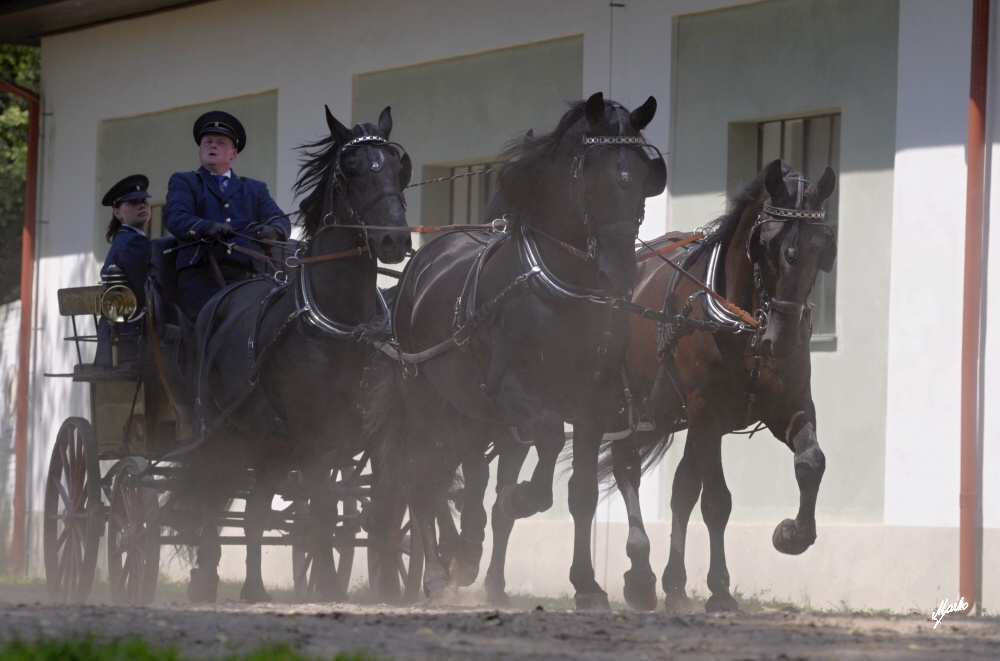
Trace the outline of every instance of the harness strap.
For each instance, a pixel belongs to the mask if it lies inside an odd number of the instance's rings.
[[[540,273],[540,269],[536,267],[514,279],[514,281],[492,299],[474,312],[465,324],[460,325],[451,336],[436,345],[422,351],[414,353],[403,352],[389,342],[375,342],[376,347],[392,359],[408,364],[419,364],[451,349],[465,344],[473,332],[483,323],[493,317],[500,308],[514,295],[528,283],[530,278]]]

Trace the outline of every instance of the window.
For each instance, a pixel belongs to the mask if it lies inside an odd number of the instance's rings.
[[[480,164],[451,167],[448,177],[451,177],[449,214],[450,224],[475,224],[484,222],[484,213],[489,202],[497,190],[499,163]]]
[[[780,158],[793,167],[801,171],[808,180],[815,183],[829,165],[840,175],[839,158],[841,115],[837,113],[763,122],[757,124],[757,172],[770,161]],[[810,298],[815,307],[812,314],[813,331],[812,346],[814,350],[832,350],[836,348],[836,264],[830,273],[820,272]],[[838,195],[836,191],[825,203],[826,222],[833,230],[836,237],[838,229]]]

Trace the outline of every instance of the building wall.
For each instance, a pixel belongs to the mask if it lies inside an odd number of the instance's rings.
[[[957,598],[958,360],[964,196],[964,151],[971,0],[942,5],[931,0],[907,0],[732,3],[720,0],[632,0],[615,9],[602,0],[554,0],[550,2],[456,3],[449,0],[346,2],[285,1],[278,12],[268,0],[220,0],[47,38],[43,42],[43,143],[29,456],[31,573],[41,575],[39,519],[48,454],[61,420],[90,411],[85,388],[41,374],[69,371],[76,360],[64,338],[70,327],[56,312],[56,289],[96,281],[99,263],[93,239],[101,187],[101,123],[269,92],[277,93],[273,196],[286,211],[296,206],[290,191],[298,169],[296,146],[325,136],[324,103],[344,122],[370,118],[354,117],[356,76],[574,36],[582,38],[582,96],[600,90],[632,107],[654,94],[661,105],[646,135],[667,154],[675,150],[668,194],[648,202],[644,237],[700,224],[724,210],[726,118],[695,133],[706,159],[703,179],[691,161],[678,160],[690,147],[670,128],[681,124],[687,90],[671,86],[692,71],[673,59],[679,48],[675,27],[689,21],[706,26],[708,37],[727,34],[725,12],[738,12],[765,42],[767,27],[796,14],[790,32],[820,22],[837,40],[820,35],[798,47],[803,66],[782,88],[787,102],[808,109],[839,107],[844,111],[837,351],[815,357],[814,387],[822,442],[830,460],[820,500],[820,542],[798,558],[779,557],[770,547],[770,528],[798,504],[789,455],[772,438],[726,441],[726,460],[736,508],[728,542],[733,582],[746,592],[862,607],[934,607],[940,594]],[[564,518],[522,522],[515,529],[508,575],[511,590],[569,593],[567,525]],[[618,598],[624,564],[620,507],[613,503],[599,507],[597,575]],[[652,524],[654,569],[662,568],[668,547],[667,494],[676,448],[644,488],[644,510]],[[787,109],[753,102],[757,73],[734,86],[737,119],[767,117]],[[688,575],[704,595],[705,550],[703,526],[693,520]],[[743,53],[724,42],[716,46],[729,56],[697,63],[706,78],[726,75]],[[987,474],[996,485],[997,418],[994,405],[985,413]],[[287,549],[266,549],[268,581],[288,583]],[[242,577],[240,550],[225,549],[226,576]],[[986,510],[987,538],[996,549],[997,505]],[[985,391],[996,402],[1000,378],[987,371]],[[986,350],[995,353],[1000,336],[987,328]],[[177,141],[189,142],[190,126],[176,126]],[[996,264],[998,233],[992,233],[989,248]],[[222,25],[233,39],[201,28]],[[993,596],[999,588],[993,571],[989,579]],[[462,104],[462,90],[452,90],[455,104]],[[197,165],[193,143],[189,168]]]

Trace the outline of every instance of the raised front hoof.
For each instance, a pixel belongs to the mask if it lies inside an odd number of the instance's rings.
[[[603,592],[593,593],[577,593],[575,596],[575,609],[578,611],[610,611],[610,605],[607,594]]]
[[[664,599],[664,605],[663,609],[666,614],[689,614],[694,612],[693,602],[687,596],[685,592],[682,591],[678,592],[666,592]]]
[[[190,603],[216,603],[219,579],[217,572],[203,568],[192,568],[190,574],[190,581],[187,588],[187,595]]]
[[[624,573],[624,597],[627,604],[633,609],[643,611],[655,611],[658,600],[656,592],[656,575],[651,571],[643,571],[631,569]]]
[[[240,601],[244,603],[263,603],[274,602],[273,598],[266,590],[261,587],[249,587],[244,585],[240,593]]]
[[[479,569],[478,563],[470,563],[468,559],[462,559],[457,556],[453,558],[449,567],[449,575],[452,581],[459,587],[467,587],[473,584],[477,580]]]
[[[738,603],[730,594],[719,595],[714,594],[707,600],[705,608],[706,612],[739,612],[739,607]]]
[[[799,555],[809,548],[816,540],[815,529],[804,530],[805,526],[799,526],[794,519],[786,519],[777,525],[772,537],[772,542],[775,549],[782,553],[790,555]]]
[[[499,505],[500,513],[505,517],[513,520],[529,517],[539,512],[547,510],[551,505],[551,499],[546,503],[537,501],[531,492],[531,486],[529,482],[522,482],[516,485],[510,485],[504,488],[499,497]]]

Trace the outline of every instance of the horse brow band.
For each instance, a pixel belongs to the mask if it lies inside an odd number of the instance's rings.
[[[585,145],[593,145],[597,144],[606,145],[632,145],[645,144],[646,141],[641,137],[633,136],[598,136],[594,137],[584,137],[582,143]]]
[[[763,205],[763,211],[768,214],[776,218],[810,220],[821,221],[825,219],[825,211],[815,211],[788,209],[773,206],[766,202]]]

